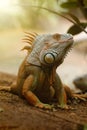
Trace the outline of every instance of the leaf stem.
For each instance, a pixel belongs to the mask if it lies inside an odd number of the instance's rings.
[[[37,8],[43,9],[52,13],[60,16],[66,19],[70,22],[77,26],[83,31],[87,34],[87,31],[82,27],[84,26],[82,26],[71,19],[65,16],[60,13],[50,9],[46,8],[47,7],[35,6],[27,4],[21,4],[21,6],[25,6]],[[78,0],[78,1],[79,1],[80,0]]]
[[[60,13],[50,9],[44,8],[46,7],[36,6],[32,6],[30,7],[40,8],[48,11],[55,14],[60,16],[66,19],[75,25],[76,25],[83,31],[87,34],[87,31],[79,24],[78,24],[69,18],[65,16]]]

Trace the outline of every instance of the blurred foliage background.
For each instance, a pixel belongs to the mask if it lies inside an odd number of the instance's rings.
[[[86,34],[87,32],[84,30],[87,25],[87,0],[15,0],[15,2],[13,2],[10,0],[2,0],[4,1],[0,0],[1,6],[2,7],[0,13],[0,31],[4,30],[2,29],[18,28],[31,29],[29,28],[35,29],[46,30],[55,26],[52,25],[56,24],[56,26],[61,24],[60,21],[67,20],[67,24],[69,20],[72,24],[73,25],[70,29],[68,25],[68,29],[69,28],[68,32],[73,34],[74,35],[80,33],[81,31],[85,31]],[[63,17],[65,19],[61,20],[59,19],[61,19],[59,16]],[[44,8],[46,9],[41,9]],[[12,9],[9,9],[10,8]]]

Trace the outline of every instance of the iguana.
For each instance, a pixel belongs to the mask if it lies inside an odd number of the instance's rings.
[[[29,43],[29,46],[25,46],[22,50],[27,49],[28,51],[28,53],[26,57],[20,67],[19,70],[16,84],[14,84],[8,87],[1,87],[0,90],[5,90],[13,93],[23,97],[32,105],[40,108],[51,109],[52,109],[53,106],[50,103],[54,100],[58,103],[58,107],[59,106],[62,108],[68,109],[67,100],[69,98],[77,97],[83,99],[83,98],[87,98],[87,96],[78,96],[72,93],[70,89],[66,86],[67,87],[64,86],[61,80],[56,72],[57,67],[61,64],[62,64],[66,55],[70,50],[73,44],[73,38],[71,34],[57,34],[59,33],[51,34],[43,34],[39,35],[35,33],[26,33],[26,35],[24,39],[23,40],[28,43]]]

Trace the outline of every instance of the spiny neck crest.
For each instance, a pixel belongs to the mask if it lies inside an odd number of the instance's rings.
[[[38,35],[38,34],[34,32],[32,33],[28,32],[24,32],[25,34],[24,38],[21,40],[25,43],[28,43],[28,46],[23,46],[25,47],[21,50],[28,50],[26,51],[31,52],[33,47],[33,44],[35,40]]]

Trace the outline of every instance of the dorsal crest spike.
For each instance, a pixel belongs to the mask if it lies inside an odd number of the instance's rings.
[[[26,50],[29,52],[33,51],[32,50],[32,47],[30,46],[24,46],[21,50],[21,51]]]
[[[32,44],[33,40],[28,38],[23,38],[22,41],[28,43]]]
[[[38,34],[34,32],[34,33],[27,32],[23,32],[25,33],[25,37],[24,37],[23,41],[32,45],[34,44],[32,43],[36,40],[35,39],[38,35]]]
[[[25,38],[32,40],[33,40],[35,39],[36,38],[28,35],[25,35]]]
[[[32,33],[28,32],[24,32],[25,34],[30,35],[34,37],[36,37],[38,34],[34,32]]]
[[[28,43],[31,47],[32,45],[32,41],[26,40],[28,39],[23,39],[21,40],[25,43]]]

